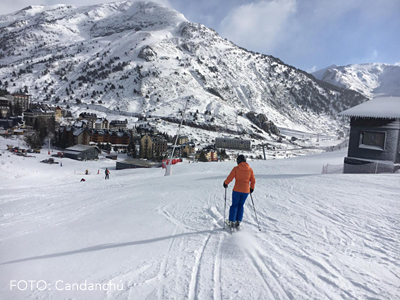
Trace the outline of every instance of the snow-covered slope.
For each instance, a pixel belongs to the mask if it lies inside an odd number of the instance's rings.
[[[354,90],[370,98],[382,96],[400,96],[400,65],[392,65],[380,63],[370,63],[368,64],[358,64],[343,66],[332,66],[312,73],[316,78],[339,87],[350,89]]]
[[[23,158],[4,152],[5,144],[11,141],[0,139],[0,245],[0,299],[290,299],[398,299],[400,282],[399,247],[400,210],[398,192],[399,174],[361,175],[341,174],[321,175],[322,164],[341,164],[347,152],[341,151],[284,160],[250,161],[257,181],[253,198],[261,229],[259,233],[250,197],[245,206],[243,230],[234,236],[223,230],[224,202],[223,181],[235,164],[231,162],[221,163],[184,163],[173,166],[173,175],[165,177],[162,169],[115,170],[115,161],[105,160],[80,162],[62,158],[63,166],[42,164],[40,160],[48,157],[46,150],[35,158]],[[106,181],[103,174],[107,166],[111,171],[110,179]],[[232,183],[227,192],[227,208],[230,204]],[[95,290],[89,290],[96,284],[102,284]],[[82,175],[87,168],[91,175]]]
[[[73,107],[74,112],[84,111],[114,113],[124,112],[125,116],[146,115],[169,117],[179,117],[186,101],[190,97],[188,120],[201,124],[209,124],[239,133],[256,133],[246,115],[248,111],[263,113],[278,126],[311,132],[322,132],[334,135],[340,125],[331,115],[365,101],[364,97],[352,91],[344,90],[316,80],[307,73],[285,64],[277,58],[248,51],[222,38],[214,31],[202,25],[189,22],[183,15],[170,8],[151,2],[135,2],[124,1],[99,5],[80,7],[66,5],[44,6],[32,6],[12,14],[0,16],[0,86],[14,92],[26,88],[33,96],[33,100],[45,100],[62,105]]]

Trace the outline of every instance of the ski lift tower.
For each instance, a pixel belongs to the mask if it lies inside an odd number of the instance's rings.
[[[172,174],[172,160],[173,156],[176,146],[178,140],[181,127],[182,124],[184,119],[185,119],[186,110],[190,99],[190,97],[189,97],[186,102],[184,110],[182,116],[180,124],[178,128],[174,145],[169,159],[167,162],[165,176],[173,175]]]

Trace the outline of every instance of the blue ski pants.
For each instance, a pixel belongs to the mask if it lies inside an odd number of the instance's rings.
[[[247,198],[249,194],[248,193],[244,193],[233,191],[232,196],[232,204],[230,208],[229,215],[229,221],[234,221],[232,222],[238,221],[242,221],[244,210],[244,205]]]

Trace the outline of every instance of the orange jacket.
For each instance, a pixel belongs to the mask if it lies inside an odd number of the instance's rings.
[[[228,185],[235,177],[235,184],[233,190],[234,191],[245,193],[250,193],[250,188],[254,190],[255,186],[255,179],[254,174],[252,168],[245,162],[241,162],[238,166],[234,167],[229,175],[224,182]]]

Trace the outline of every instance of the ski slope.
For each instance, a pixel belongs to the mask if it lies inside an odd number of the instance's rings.
[[[115,171],[115,161],[103,159],[84,162],[62,159],[63,166],[43,164],[38,161],[48,157],[46,150],[34,158],[18,157],[4,150],[9,140],[0,139],[0,293],[0,299],[400,299],[400,249],[399,245],[400,223],[399,174],[359,175],[339,174],[321,175],[322,164],[342,164],[346,151],[340,151],[288,159],[248,162],[254,171],[257,183],[253,197],[262,231],[259,233],[250,197],[245,206],[243,230],[232,235],[223,229],[224,203],[223,181],[235,165],[234,161],[221,163],[182,163],[173,167],[173,175],[165,177],[162,169],[143,169]],[[104,171],[107,166],[111,171],[110,180],[104,180]],[[233,184],[228,187],[227,214]],[[24,289],[24,281],[35,280]],[[96,285],[103,289],[87,290]],[[82,175],[87,168],[91,175]]]

